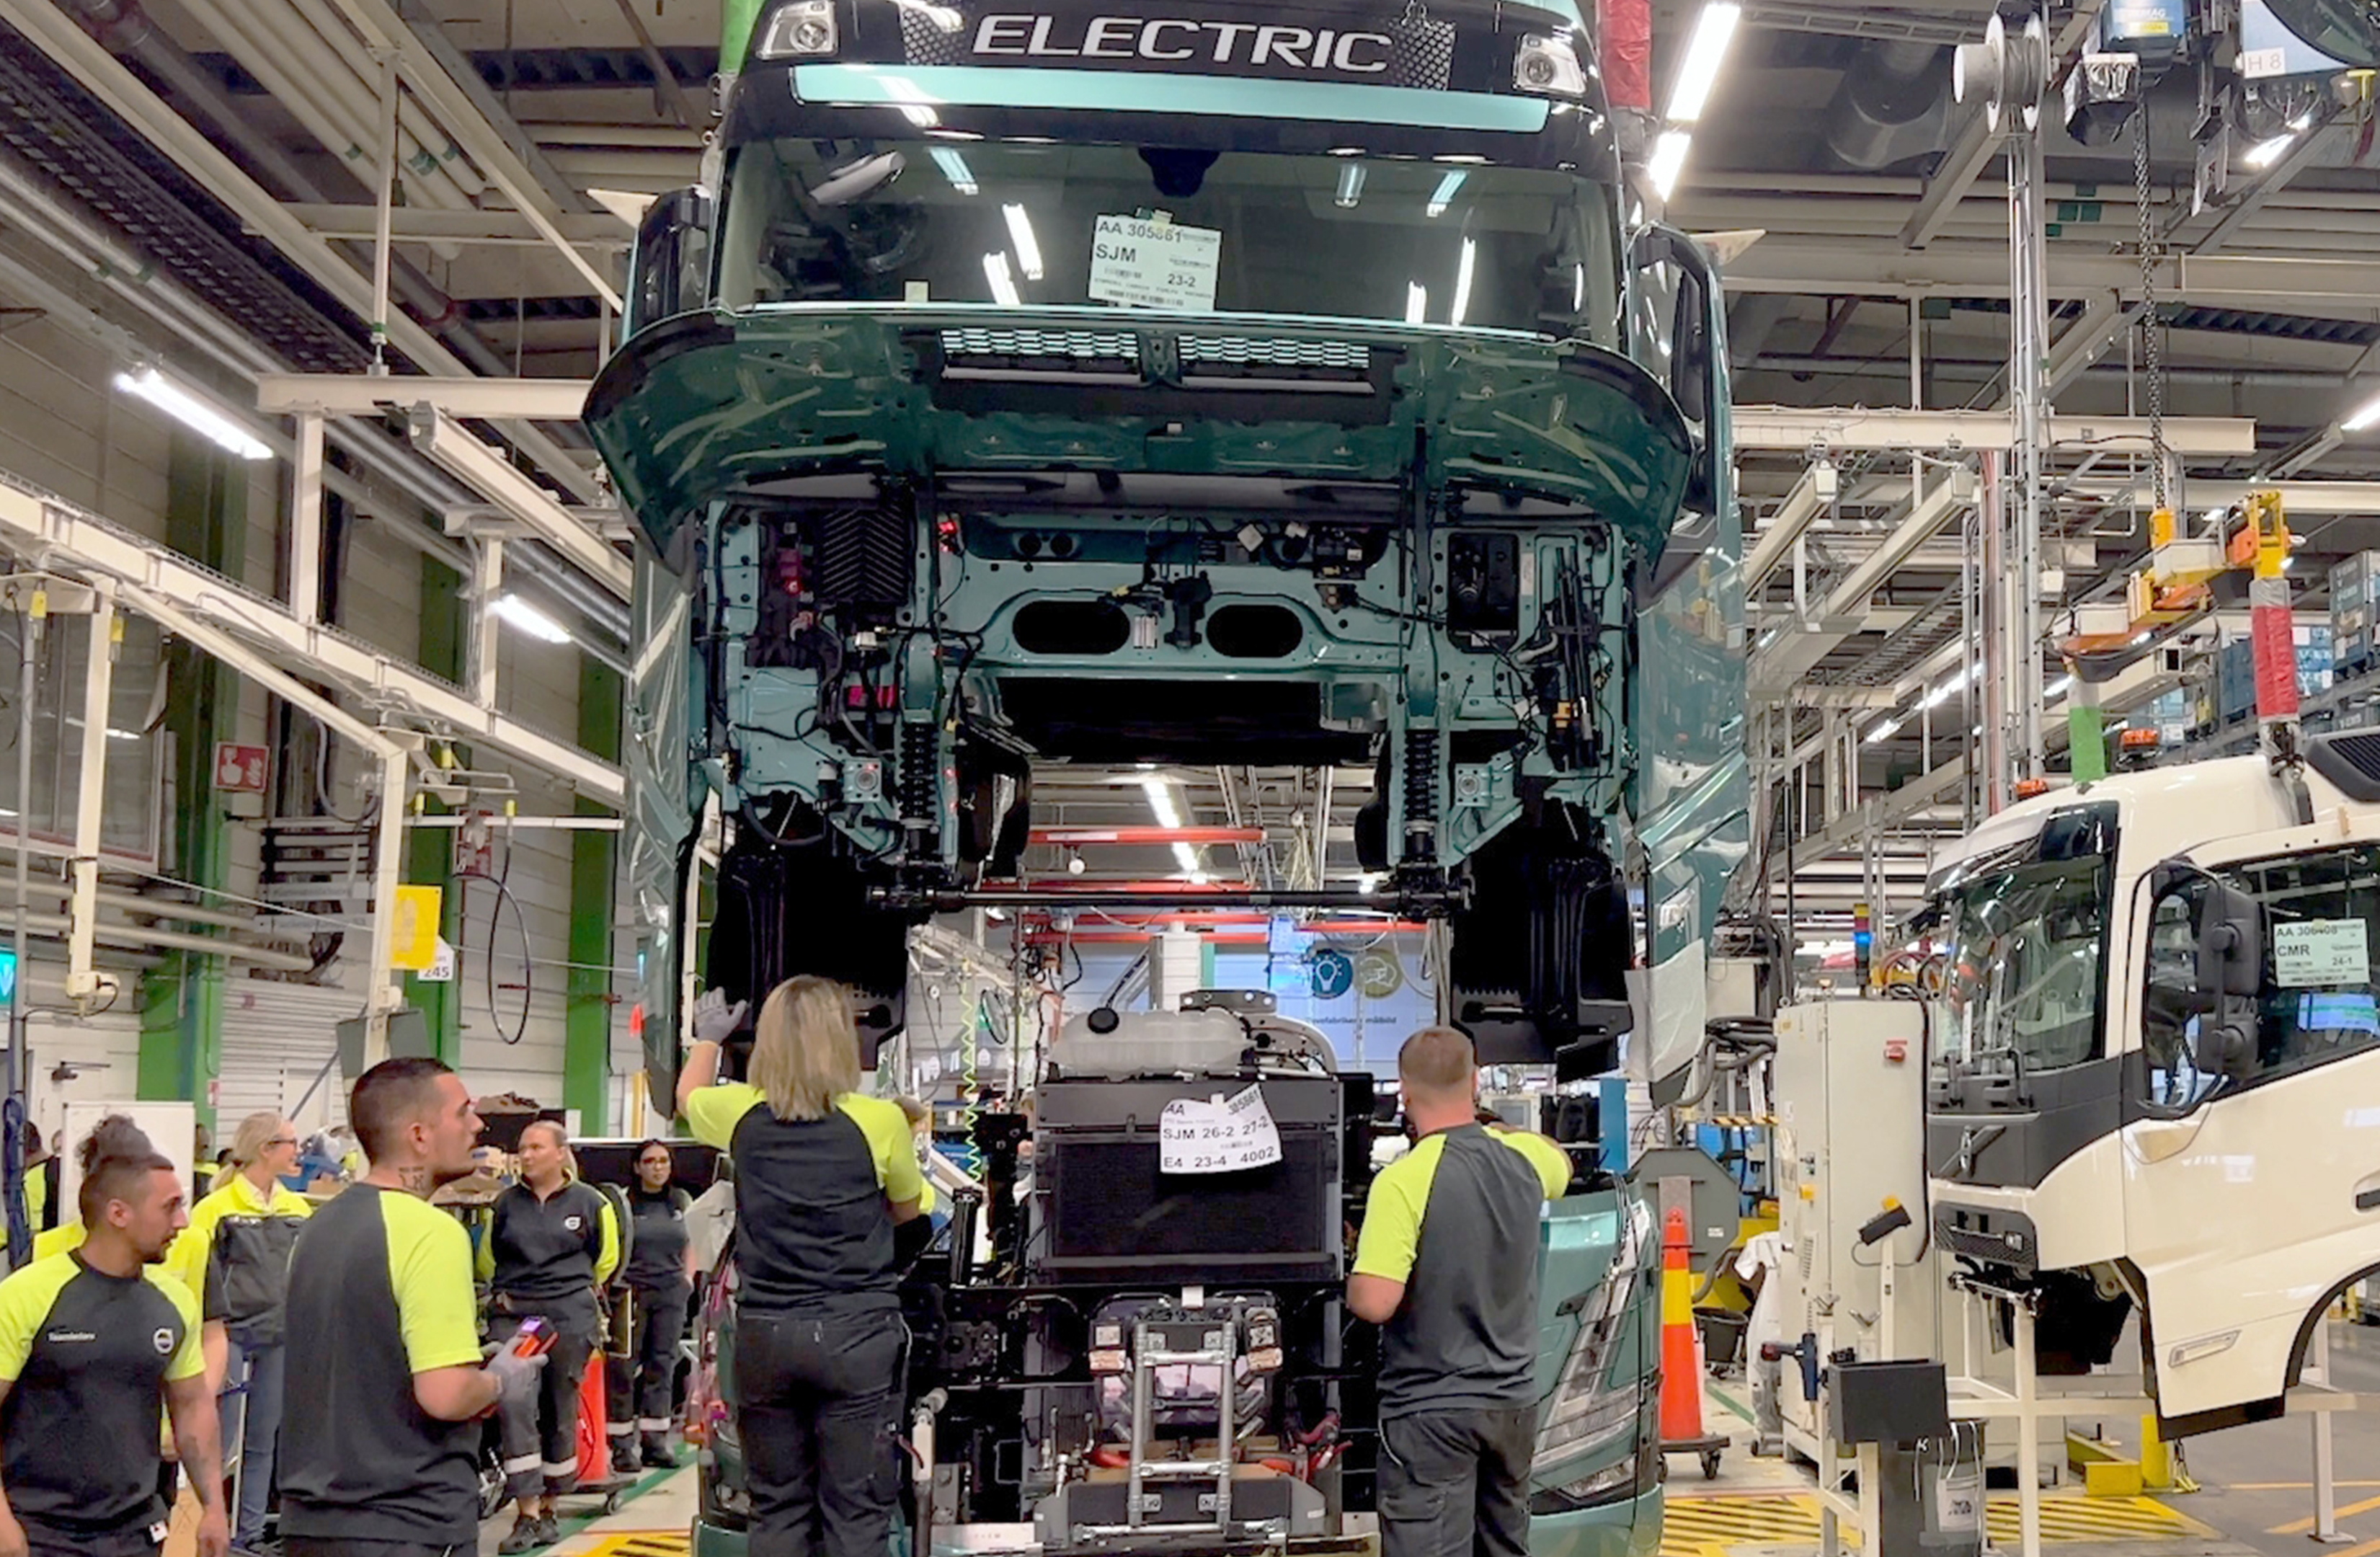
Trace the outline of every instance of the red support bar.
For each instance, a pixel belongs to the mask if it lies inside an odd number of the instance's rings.
[[[1263,844],[1268,836],[1262,828],[1218,826],[1184,826],[1168,828],[1155,823],[1102,828],[1066,826],[1036,827],[1029,833],[1032,844],[1061,845],[1210,845]]]
[[[1028,943],[1039,945],[1082,944],[1146,944],[1151,936],[1146,932],[1111,929],[1095,931],[1077,931],[1071,934],[1050,930],[1036,931],[1026,937]],[[1197,931],[1203,940],[1218,945],[1239,945],[1263,947],[1269,943],[1269,936],[1263,931]]]
[[[1247,890],[1244,882],[1216,879],[1203,885],[1182,880],[1130,881],[1094,880],[1083,877],[1062,876],[1025,880],[1019,883],[1020,889],[1048,894],[1055,901],[1073,895],[1104,893],[1171,896],[1192,899],[1209,894]]]

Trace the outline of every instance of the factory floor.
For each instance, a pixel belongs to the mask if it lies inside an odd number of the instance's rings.
[[[690,1452],[684,1452],[688,1463],[675,1471],[648,1473],[638,1480],[614,1514],[602,1515],[589,1498],[565,1498],[561,1511],[565,1539],[543,1551],[554,1557],[683,1557],[697,1507],[697,1480]],[[508,1509],[480,1527],[480,1557],[494,1557],[500,1543],[513,1527],[515,1514]]]
[[[2045,1549],[2064,1557],[2380,1557],[2380,1413],[2341,1413],[2333,1419],[2338,1524],[2349,1539],[2328,1546],[2312,1542],[2311,1422],[2302,1417],[2209,1435],[2186,1444],[2187,1467],[2202,1489],[2195,1493],[2141,1499],[2093,1499],[2068,1486],[2045,1496]],[[1805,1474],[1779,1459],[1752,1456],[1749,1394],[1741,1380],[1716,1381],[1706,1392],[1706,1429],[1731,1437],[1717,1479],[1706,1481],[1691,1457],[1673,1458],[1661,1557],[1797,1557],[1815,1551],[1816,1518]],[[565,1540],[548,1551],[555,1557],[678,1557],[696,1506],[692,1468],[647,1477],[615,1514],[598,1518],[565,1517]],[[2332,1329],[2333,1380],[2339,1389],[2380,1396],[2380,1329],[2338,1321]],[[1996,1492],[1990,1522],[1999,1551],[2014,1551],[2014,1493]],[[482,1527],[481,1557],[492,1557],[513,1520],[509,1512]],[[585,1499],[565,1501],[565,1516],[590,1510]],[[2131,1434],[2115,1433],[2116,1441],[2131,1448]]]
[[[2380,1413],[2339,1413],[2334,1417],[2335,1501],[2342,1539],[2331,1545],[2313,1542],[2311,1418],[2298,1417],[2193,1439],[2184,1446],[2188,1470],[2201,1489],[2193,1493],[2130,1499],[2088,1498],[2074,1485],[2044,1494],[2044,1550],[2059,1557],[2276,1557],[2319,1552],[2325,1557],[2380,1557]],[[1706,1388],[1705,1429],[1731,1437],[1718,1479],[1706,1481],[1690,1456],[1672,1457],[1661,1557],[1798,1557],[1815,1551],[1817,1518],[1806,1473],[1777,1459],[1751,1455],[1750,1392],[1741,1379],[1712,1382]],[[2380,1329],[2339,1321],[2332,1325],[2332,1370],[2335,1388],[2380,1395]],[[2015,1551],[2016,1505],[2013,1490],[1992,1493],[1990,1526],[1996,1551]],[[2126,1429],[2108,1436],[2126,1450],[2136,1448],[2137,1432]]]

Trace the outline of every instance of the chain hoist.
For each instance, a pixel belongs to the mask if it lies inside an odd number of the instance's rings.
[[[2154,510],[2160,515],[2170,512],[2168,450],[2164,429],[2165,382],[2156,292],[2156,271],[2159,245],[2152,202],[2150,116],[2144,100],[2133,116],[2133,146],[2142,290],[2143,365],[2145,377],[2153,477]]]

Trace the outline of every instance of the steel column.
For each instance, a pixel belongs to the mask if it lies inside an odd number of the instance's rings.
[[[468,615],[468,687],[476,701],[488,708],[495,706],[500,650],[500,619],[493,606],[503,588],[505,541],[490,536],[476,542]]]
[[[100,848],[116,623],[112,587],[103,584],[94,590],[86,624],[87,662],[85,672],[83,724],[71,870],[72,889],[66,994],[80,1007],[97,993],[98,980],[91,963],[98,902],[98,852]],[[20,794],[20,809],[30,815]]]
[[[291,614],[301,623],[311,626],[322,620],[321,596],[322,569],[324,481],[324,419],[319,414],[302,413],[298,416],[296,444],[292,468],[292,501],[289,551],[289,602]]]
[[[571,916],[568,937],[563,1105],[579,1110],[581,1131],[597,1136],[608,1130],[613,1004],[612,972],[619,846],[617,837],[609,832],[581,831],[571,834]],[[622,756],[624,682],[618,672],[582,653],[578,681],[578,743],[595,754],[616,760]],[[577,802],[581,814],[592,817],[608,813],[584,798]]]
[[[2020,132],[2008,141],[2011,282],[2010,406],[2014,420],[2012,566],[2009,571],[2010,609],[2003,649],[2007,677],[2005,724],[2010,772],[2018,778],[2038,775],[2044,760],[2041,590],[2041,556],[2046,434],[2048,341],[2046,235],[2041,208],[2045,152],[2038,132]]]

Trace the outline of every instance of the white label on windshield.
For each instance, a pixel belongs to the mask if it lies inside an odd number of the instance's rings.
[[[1191,311],[1213,311],[1220,271],[1220,231],[1155,222],[1135,217],[1102,215],[1096,218],[1088,297],[1093,300],[1139,307]]]
[[[2286,988],[2350,984],[2362,986],[2369,980],[2367,924],[2360,918],[2276,923],[2273,927],[2275,984]]]

